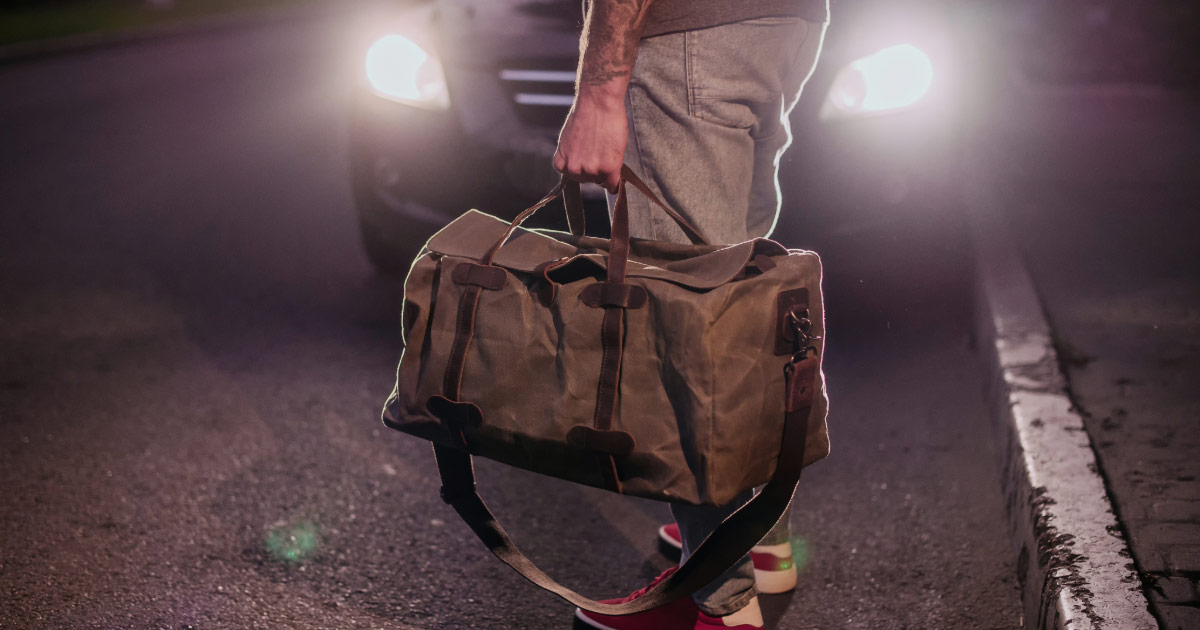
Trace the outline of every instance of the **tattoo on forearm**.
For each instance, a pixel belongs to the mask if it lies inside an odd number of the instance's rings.
[[[581,39],[581,50],[579,78],[581,84],[600,85],[623,76],[627,77],[631,74],[647,11],[652,0],[591,0]]]

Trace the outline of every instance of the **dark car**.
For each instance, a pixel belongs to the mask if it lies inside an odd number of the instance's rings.
[[[451,219],[472,207],[509,218],[548,191],[559,178],[550,165],[558,132],[571,104],[583,11],[579,0],[440,0],[406,6],[374,20],[362,50],[362,80],[350,119],[351,178],[367,254],[376,267],[403,271],[421,243]],[[833,20],[819,64],[791,118],[795,142],[780,170],[785,195],[834,194],[856,199],[849,207],[876,208],[898,205],[939,175],[954,131],[953,46],[945,13],[918,2],[861,2],[852,7],[833,4]],[[602,190],[591,188],[589,212],[603,213]],[[786,239],[797,228],[783,216],[775,236]],[[541,226],[562,226],[560,214],[549,211]]]

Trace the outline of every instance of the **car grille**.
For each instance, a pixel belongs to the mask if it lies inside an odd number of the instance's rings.
[[[499,71],[499,77],[514,105],[518,118],[526,125],[558,131],[561,127],[573,101],[575,77],[575,59],[533,65],[525,64],[507,64]]]

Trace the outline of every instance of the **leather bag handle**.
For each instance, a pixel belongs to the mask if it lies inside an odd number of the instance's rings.
[[[563,198],[569,231],[576,236],[581,237],[586,234],[586,220],[579,183],[574,181],[563,178],[561,182],[563,186]]]
[[[683,217],[666,205],[627,165],[623,165],[618,190],[618,199],[613,211],[613,230],[611,255],[615,258],[618,249],[623,252],[622,257],[616,261],[623,271],[629,247],[627,201],[623,203],[625,184],[630,183],[676,222],[694,244],[709,245],[708,241]],[[481,259],[481,264],[490,265],[496,254],[521,224],[559,195],[563,195],[569,224],[572,233],[578,236],[583,235],[584,223],[581,197],[578,183],[564,177],[550,192],[535,204],[517,215],[503,234]],[[618,234],[617,223],[624,224],[623,233]]]
[[[699,245],[709,245],[710,243],[685,218],[672,209],[654,193],[644,181],[627,165],[622,165],[622,180],[631,184],[677,223],[692,243]]]
[[[564,204],[566,211],[569,230],[576,236],[583,236],[586,232],[585,214],[583,210],[579,183],[574,180],[562,180]],[[623,165],[623,178],[627,179],[652,202],[659,207],[676,221],[694,244],[708,243],[689,222],[669,207],[656,195],[649,188],[628,166]]]

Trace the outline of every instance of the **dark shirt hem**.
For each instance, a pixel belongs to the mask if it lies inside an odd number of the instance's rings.
[[[798,17],[810,22],[821,23],[830,21],[827,0],[744,0],[739,2],[696,0],[657,0],[651,7],[643,33],[643,38],[691,30],[697,30],[764,17]]]

